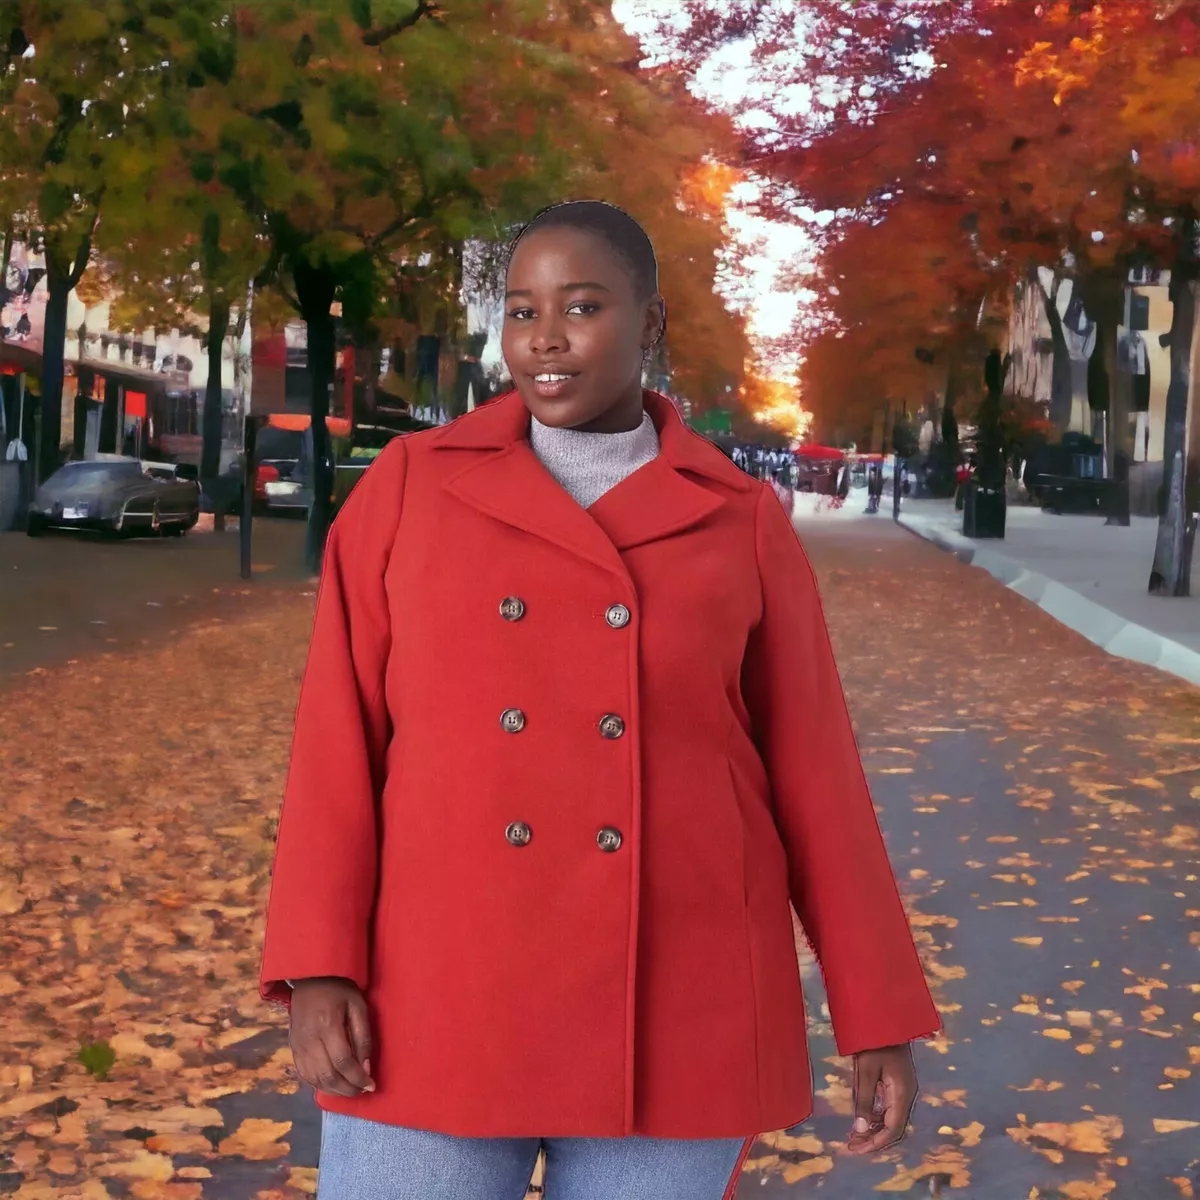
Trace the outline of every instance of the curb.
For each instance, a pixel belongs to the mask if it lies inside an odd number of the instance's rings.
[[[959,561],[986,571],[1005,586],[1036,605],[1054,619],[1114,656],[1155,668],[1200,688],[1200,652],[1137,624],[1100,605],[1074,590],[986,546],[978,545],[963,535],[902,513],[897,523],[911,533],[954,555]]]

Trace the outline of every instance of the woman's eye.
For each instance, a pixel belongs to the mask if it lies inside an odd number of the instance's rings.
[[[599,305],[589,302],[578,302],[568,307],[568,313],[578,313],[581,315],[590,315],[599,310]]]
[[[531,314],[532,310],[525,308],[512,310],[507,313],[507,318],[513,320],[526,320]]]

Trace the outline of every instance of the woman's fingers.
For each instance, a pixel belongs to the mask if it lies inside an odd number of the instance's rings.
[[[882,1065],[878,1055],[870,1052],[856,1055],[853,1108],[854,1116],[851,1133],[847,1147],[849,1153],[860,1154],[866,1152],[866,1146],[878,1128],[880,1105],[879,1091],[882,1080]]]
[[[370,1060],[372,1052],[372,1037],[369,1010],[364,997],[358,992],[347,1001],[347,1022],[351,1051],[365,1081],[364,1090],[373,1092],[374,1084],[370,1076]]]
[[[349,1097],[374,1090],[375,1086],[364,1065],[370,1046],[369,1017],[365,1000],[352,981],[338,979],[297,980],[292,997],[290,1038],[297,1070],[303,1079],[322,1092]],[[361,1059],[357,1051],[358,1045],[365,1049]]]
[[[847,1145],[847,1152],[854,1155],[872,1154],[888,1148],[904,1138],[918,1091],[915,1069],[910,1046],[906,1045],[863,1052],[856,1056],[854,1123]]]
[[[856,1074],[854,1094],[854,1133],[864,1134],[877,1123],[881,1105],[879,1091],[883,1081],[882,1071],[877,1060],[868,1056],[862,1056],[856,1064]]]
[[[888,1095],[881,1128],[877,1128],[868,1138],[863,1149],[862,1153],[874,1153],[882,1151],[901,1141],[906,1134],[913,1102],[915,1098],[915,1090],[908,1096],[888,1086]]]
[[[323,1041],[319,1040],[302,1050],[294,1050],[298,1070],[302,1078],[320,1092],[350,1098],[359,1096],[363,1089],[352,1083],[335,1064]]]

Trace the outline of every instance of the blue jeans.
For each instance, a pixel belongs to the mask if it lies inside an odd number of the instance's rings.
[[[540,1148],[546,1149],[546,1200],[722,1200],[742,1156],[745,1139],[662,1140],[645,1138],[468,1138],[388,1125],[328,1112],[323,1114],[318,1191],[318,1200],[524,1200]]]

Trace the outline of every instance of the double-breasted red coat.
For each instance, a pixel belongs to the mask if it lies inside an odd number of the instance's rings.
[[[446,426],[391,442],[352,494],[330,535],[279,832],[262,967],[263,995],[286,1002],[288,977],[347,976],[365,992],[374,1018],[376,1092],[352,1099],[321,1095],[324,1108],[391,1123],[469,1136],[741,1137],[795,1125],[812,1110],[804,1010],[789,907],[793,902],[822,969],[840,1053],[900,1043],[939,1028],[879,831],[831,651],[812,569],[777,498],[684,425],[667,399],[645,395],[662,453],[584,511],[539,463],[527,440],[529,417],[518,395],[508,395]]]

